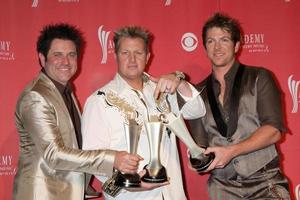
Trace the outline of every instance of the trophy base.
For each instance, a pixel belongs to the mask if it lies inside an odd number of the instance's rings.
[[[199,172],[200,173],[206,170],[212,162],[213,161],[215,157],[214,153],[210,153],[206,155],[204,155],[201,159],[195,158],[191,158],[190,156],[190,161],[192,165],[192,167],[196,169],[198,173]]]
[[[151,183],[162,183],[167,181],[168,179],[165,167],[162,166],[160,170],[159,171],[156,176],[151,176],[148,169],[147,168],[146,169],[147,165],[143,168],[146,170],[146,174],[140,179],[144,182]]]
[[[123,174],[120,172],[119,171],[115,179],[115,183],[114,184],[119,187],[126,188],[133,188],[140,187],[141,185],[141,180],[138,174]]]

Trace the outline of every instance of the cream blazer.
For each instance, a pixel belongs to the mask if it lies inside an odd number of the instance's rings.
[[[13,200],[83,200],[84,196],[84,172],[104,176],[111,176],[113,168],[114,157],[115,155],[114,151],[104,150],[95,150],[83,151],[78,149],[74,128],[68,111],[61,95],[49,78],[41,72],[38,77],[29,84],[20,96],[17,103],[15,115],[16,125],[19,133],[20,141],[19,149],[20,153],[17,172],[14,181]],[[73,101],[77,104],[73,95]]]

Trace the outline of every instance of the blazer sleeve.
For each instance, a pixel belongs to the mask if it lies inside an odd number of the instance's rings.
[[[17,111],[24,127],[23,127],[29,134],[34,144],[47,164],[52,168],[58,170],[62,170],[83,172],[105,176],[111,176],[113,169],[113,165],[115,153],[114,151],[106,150],[81,150],[68,147],[64,144],[64,142],[61,131],[59,127],[59,123],[65,123],[59,120],[57,113],[56,108],[39,93],[35,91],[30,91],[22,97],[18,106]],[[66,134],[73,134],[70,129],[70,133],[63,133]]]

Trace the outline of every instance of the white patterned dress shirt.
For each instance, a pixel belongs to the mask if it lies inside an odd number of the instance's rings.
[[[117,107],[109,105],[105,99],[105,94],[114,94],[119,98],[128,103],[138,114],[136,121],[141,124],[148,119],[148,115],[160,114],[156,107],[155,100],[153,96],[156,84],[149,80],[144,82],[142,92],[134,90],[127,83],[118,73],[113,80],[92,94],[87,100],[85,104],[82,119],[83,149],[107,149],[127,151],[127,147],[124,129],[124,123],[126,123],[126,115]],[[120,194],[114,198],[104,193],[105,200],[133,200],[137,199],[146,200],[178,200],[185,200],[186,198],[183,187],[181,169],[176,142],[176,138],[173,133],[169,134],[165,131],[162,136],[160,151],[161,164],[166,168],[170,184],[162,187],[147,191],[137,192],[130,192],[123,189]],[[206,111],[202,99],[197,91],[190,85],[192,89],[192,97],[186,97],[182,96],[187,102],[179,112],[176,95],[175,94],[168,97],[172,113],[179,114],[180,111],[185,119],[191,119],[198,118],[204,115]],[[139,172],[149,162],[150,154],[148,139],[144,126],[143,126],[138,144],[137,153],[145,159],[139,162]],[[103,183],[110,177],[100,176],[96,177]]]

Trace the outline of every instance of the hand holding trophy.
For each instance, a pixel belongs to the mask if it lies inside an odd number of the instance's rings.
[[[141,186],[141,181],[140,177],[137,173],[133,174],[124,173],[119,171],[116,171],[111,178],[110,178],[104,183],[102,187],[104,191],[108,194],[113,197],[116,197],[120,192],[122,188],[137,188]],[[126,135],[127,145],[127,149],[128,153],[136,154],[137,150],[138,143],[141,131],[141,125],[138,125],[134,119],[130,119],[129,118],[128,123],[124,123],[125,137]]]
[[[190,155],[190,161],[192,165],[193,169],[194,168],[200,173],[206,170],[212,162],[214,159],[215,155],[212,153],[208,154],[204,154],[205,148],[206,147],[201,147],[196,144],[192,138],[189,132],[181,115],[177,116],[169,110],[169,108],[166,94],[161,94],[161,95],[157,103],[157,108],[163,113],[161,116],[161,120],[166,126],[168,128],[186,145],[189,151]]]
[[[129,121],[128,119],[128,124],[124,124],[125,134],[127,142],[127,145],[128,153],[135,154],[136,154],[137,150],[138,143],[141,131],[141,125],[138,125],[136,121],[134,119],[130,119]],[[115,178],[115,185],[119,187],[125,188],[140,187],[141,182],[140,177],[137,173],[133,174],[122,173],[119,170]]]
[[[125,101],[112,92],[105,93],[105,100],[108,105],[113,106],[117,108],[125,114],[124,128],[125,136],[127,144],[127,152],[132,154],[136,154],[142,126],[138,124],[136,120],[137,116],[137,113],[133,107]],[[107,180],[105,182],[102,187],[103,191],[113,197],[118,195],[122,188],[137,188],[141,186],[141,182],[140,177],[137,173],[133,174],[124,173],[119,171],[115,171],[112,176]]]

